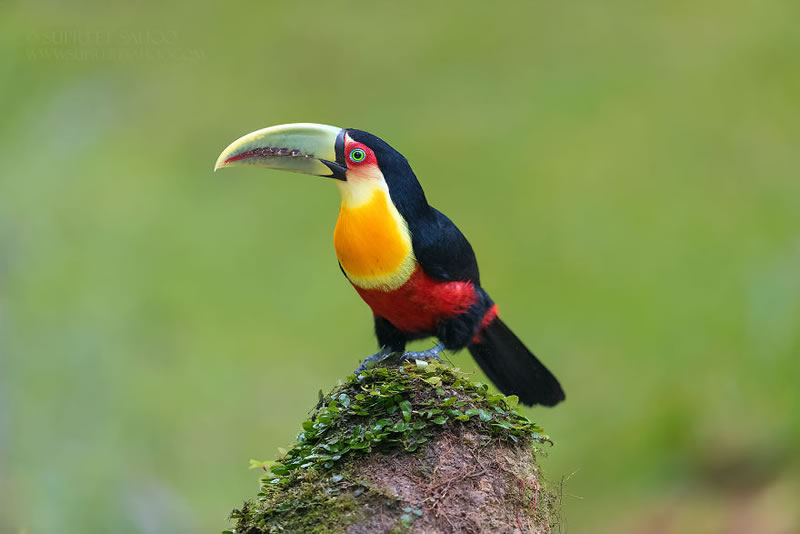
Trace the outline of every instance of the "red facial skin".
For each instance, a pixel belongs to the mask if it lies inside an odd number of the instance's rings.
[[[352,140],[347,136],[346,138],[344,151],[346,163],[348,170],[358,170],[356,169],[372,166],[377,166],[377,160],[372,150],[363,144]],[[361,161],[353,161],[351,158],[352,151],[356,149],[360,149],[364,151],[366,157]]]

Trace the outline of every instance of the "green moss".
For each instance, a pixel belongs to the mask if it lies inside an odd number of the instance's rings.
[[[410,453],[417,451],[436,434],[458,426],[469,426],[482,441],[550,442],[536,425],[516,411],[517,398],[490,394],[485,384],[471,383],[462,372],[442,364],[417,361],[396,367],[376,367],[350,377],[320,400],[310,419],[304,422],[296,443],[281,457],[274,461],[250,462],[265,471],[256,500],[233,512],[231,517],[237,522],[235,533],[278,532],[340,532],[342,527],[357,521],[366,513],[374,513],[377,508],[396,508],[393,515],[398,517],[396,528],[402,530],[412,525],[418,511],[352,477],[344,462],[363,454],[403,449]]]
[[[324,476],[310,469],[301,476],[295,478],[294,483],[279,491],[262,491],[255,501],[245,502],[242,509],[232,511],[231,518],[237,522],[235,533],[252,534],[264,532],[305,532],[323,534],[341,532],[342,528],[359,520],[368,509],[379,507],[389,507],[396,506],[396,499],[341,475],[337,476]]]

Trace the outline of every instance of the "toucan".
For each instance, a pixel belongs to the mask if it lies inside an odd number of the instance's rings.
[[[249,165],[332,178],[338,186],[342,199],[334,236],[334,246],[340,269],[372,311],[379,352],[366,359],[356,372],[366,370],[368,362],[384,360],[397,352],[407,359],[437,359],[443,350],[456,351],[467,348],[488,378],[506,395],[515,395],[526,405],[554,406],[566,398],[557,379],[527,348],[498,316],[498,307],[482,287],[476,258],[470,243],[451,220],[428,203],[425,193],[405,157],[380,138],[361,130],[309,123],[296,123],[273,126],[249,133],[230,144],[217,159],[214,170],[229,166]],[[404,352],[407,341],[436,336],[439,343],[428,351]]]

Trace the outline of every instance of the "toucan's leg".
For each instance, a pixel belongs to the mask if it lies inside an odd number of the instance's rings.
[[[405,348],[407,340],[407,336],[393,325],[390,321],[378,315],[374,315],[374,327],[379,346],[385,348],[391,349],[391,352],[403,352]]]
[[[366,358],[355,371],[355,375],[367,369],[368,364],[372,362],[378,363],[384,360],[394,353],[403,353],[406,343],[406,336],[390,322],[381,316],[375,315],[374,318],[375,331],[380,347],[380,351]]]
[[[432,348],[424,351],[410,351],[403,353],[402,358],[405,360],[425,360],[432,359],[438,361],[441,353],[445,348],[445,345],[440,342]]]

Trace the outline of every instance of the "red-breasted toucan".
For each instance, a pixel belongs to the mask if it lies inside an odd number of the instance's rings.
[[[253,132],[233,142],[219,156],[214,169],[238,165],[250,165],[333,178],[341,190],[342,202],[334,234],[334,246],[341,270],[373,312],[375,330],[381,351],[367,360],[379,360],[391,353],[404,351],[407,341],[432,336],[438,337],[439,345],[428,351],[406,354],[408,358],[437,357],[441,349],[456,351],[467,347],[488,378],[504,393],[517,395],[523,404],[553,406],[565,399],[565,395],[557,379],[524,345],[498,316],[497,307],[481,285],[478,267],[471,245],[450,219],[428,204],[422,188],[405,157],[379,138],[364,131],[309,123],[274,126]]]

